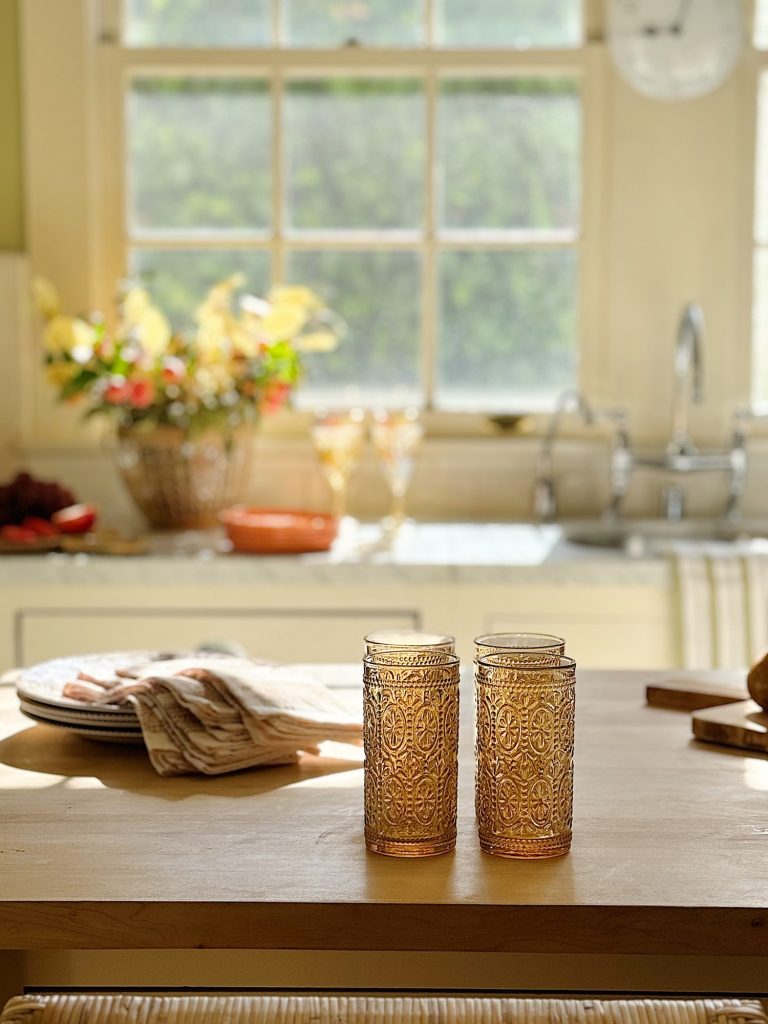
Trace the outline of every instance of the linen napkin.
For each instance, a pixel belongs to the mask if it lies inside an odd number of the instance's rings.
[[[287,665],[261,664],[245,658],[207,655],[158,661],[141,667],[134,678],[124,678],[107,688],[97,687],[95,695],[80,697],[92,703],[129,702],[135,706],[151,761],[158,773],[165,776],[195,772],[216,775],[253,766],[295,763],[302,752],[319,753],[319,744],[326,740],[359,744],[363,733],[360,717],[346,709],[330,690],[304,670]]]

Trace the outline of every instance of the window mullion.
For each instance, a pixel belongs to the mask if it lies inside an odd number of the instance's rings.
[[[437,4],[438,0],[424,0],[425,35],[426,47],[433,50],[437,45],[436,32],[436,24]]]
[[[272,255],[271,278],[273,284],[281,284],[285,279],[284,215],[286,206],[285,197],[286,176],[284,172],[284,101],[285,77],[282,70],[275,68],[271,82],[272,114]]]
[[[433,408],[434,402],[436,371],[438,318],[438,303],[437,298],[438,278],[436,244],[437,177],[439,173],[437,147],[437,114],[439,81],[435,67],[427,69],[425,81],[425,115],[426,119],[424,197],[424,242],[422,260],[422,375],[426,409]]]

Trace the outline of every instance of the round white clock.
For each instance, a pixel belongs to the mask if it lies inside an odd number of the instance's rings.
[[[637,91],[647,96],[660,99],[688,99],[712,91],[726,79],[736,64],[745,45],[746,31],[742,0],[610,0],[608,23],[608,43],[613,60],[621,76]]]

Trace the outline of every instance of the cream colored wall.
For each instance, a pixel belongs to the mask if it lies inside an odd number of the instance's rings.
[[[3,0],[0,4],[0,250],[20,250],[23,246],[22,192],[21,169],[21,135],[19,101],[18,0]]]
[[[611,395],[627,406],[638,434],[655,441],[667,437],[672,390],[672,359],[675,329],[682,305],[693,300],[703,304],[707,328],[705,343],[705,404],[693,410],[692,429],[715,442],[723,440],[733,406],[748,403],[750,392],[750,287],[754,81],[747,57],[735,75],[721,89],[701,99],[679,103],[650,101],[631,91],[615,74],[611,74],[607,152],[606,309]]]

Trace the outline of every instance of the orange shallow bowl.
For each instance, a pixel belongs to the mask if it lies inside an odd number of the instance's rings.
[[[222,511],[219,517],[235,550],[242,552],[260,554],[292,554],[328,550],[337,534],[337,519],[331,515],[297,510],[235,506]]]

